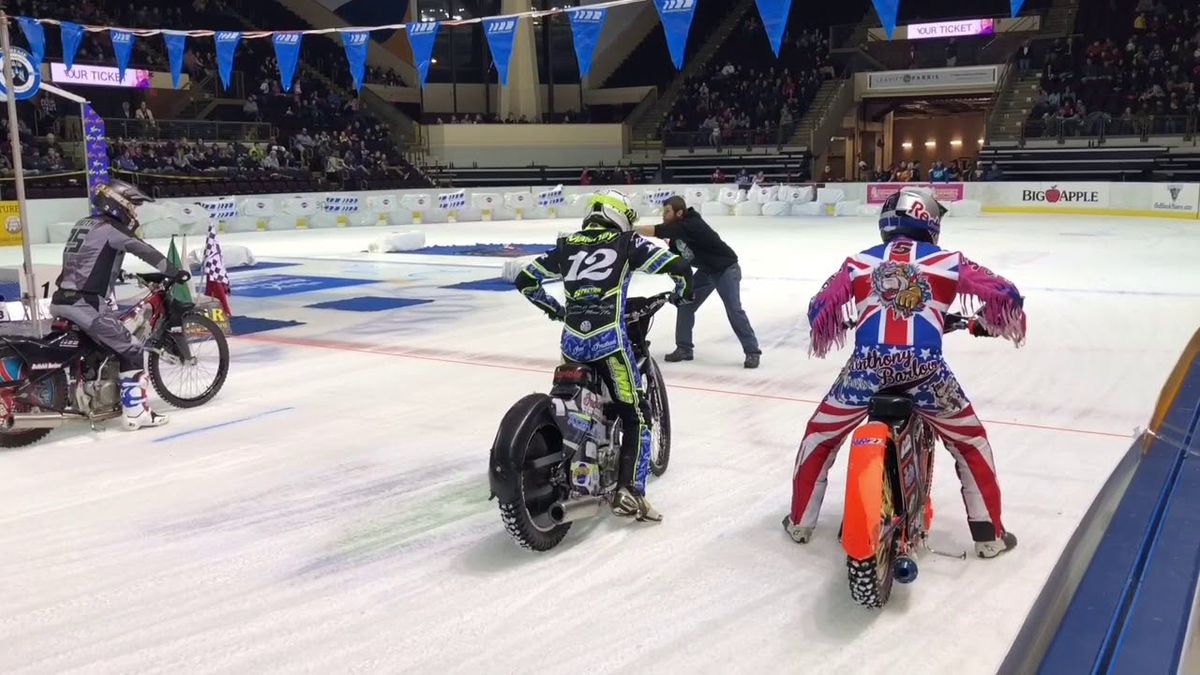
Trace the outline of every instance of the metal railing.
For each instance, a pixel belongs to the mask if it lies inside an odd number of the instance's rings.
[[[267,141],[272,138],[272,126],[266,123],[189,120],[142,120],[122,118],[105,118],[106,134],[113,138],[128,138],[172,140],[181,139],[219,141],[239,141],[252,142]]]
[[[727,148],[750,148],[758,146],[781,147],[789,141],[795,130],[795,123],[782,127],[776,126],[769,129],[751,130],[738,130],[713,134],[710,130],[679,132],[663,132],[663,143],[666,148],[685,148],[692,150],[699,148],[710,148],[719,152]]]
[[[1021,141],[1044,139],[1064,143],[1071,138],[1095,139],[1099,144],[1110,138],[1137,138],[1143,142],[1148,142],[1151,136],[1179,136],[1185,141],[1196,141],[1200,115],[1195,111],[1184,115],[1140,115],[1129,118],[1115,118],[1102,113],[1093,113],[1083,118],[1067,118],[1053,117],[1045,119],[1029,119],[1022,126]]]

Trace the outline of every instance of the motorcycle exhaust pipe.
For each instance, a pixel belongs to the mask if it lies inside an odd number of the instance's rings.
[[[52,429],[61,425],[67,420],[67,416],[62,413],[52,412],[50,413],[14,413],[12,416],[12,423],[10,428],[13,430]]]
[[[599,514],[601,507],[605,500],[601,497],[585,497],[579,499],[556,502],[549,508],[549,516],[557,524],[564,524],[593,517]]]

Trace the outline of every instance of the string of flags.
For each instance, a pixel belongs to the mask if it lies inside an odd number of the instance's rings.
[[[188,38],[210,38],[214,41],[219,75],[223,87],[228,88],[237,50],[243,40],[271,39],[279,66],[280,81],[284,91],[291,89],[304,36],[336,33],[340,35],[356,90],[362,90],[370,35],[374,31],[404,30],[408,37],[421,86],[426,87],[435,42],[441,26],[482,25],[501,86],[507,85],[509,64],[520,19],[565,14],[570,24],[581,78],[589,74],[596,47],[610,8],[651,1],[662,23],[672,61],[678,71],[683,69],[688,37],[699,2],[727,2],[723,0],[611,0],[597,4],[477,18],[293,31],[239,31],[140,29],[80,24],[62,20],[15,17],[30,46],[30,58],[35,69],[40,69],[45,49],[44,25],[58,26],[61,35],[64,65],[71,70],[84,33],[105,33],[109,35],[119,74],[123,80],[136,40],[161,35],[166,48],[173,86],[178,88]],[[773,51],[779,55],[793,0],[755,0],[763,26]],[[872,0],[889,39],[894,29],[900,0]],[[1019,12],[1023,0],[1009,0],[1013,17]]]

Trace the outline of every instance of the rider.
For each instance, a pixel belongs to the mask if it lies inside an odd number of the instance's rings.
[[[614,394],[615,403],[623,424],[619,485],[611,507],[616,515],[651,521],[663,519],[645,498],[645,484],[650,456],[651,437],[647,421],[649,415],[639,391],[640,377],[623,318],[626,308],[628,290],[633,271],[670,275],[676,282],[674,302],[686,302],[692,298],[691,269],[683,259],[632,232],[638,216],[623,193],[610,189],[591,197],[581,231],[558,239],[556,247],[527,265],[516,278],[516,286],[526,298],[549,315],[551,319],[565,322],[560,348],[566,361],[590,364],[601,374]],[[542,283],[563,279],[566,307],[545,292]]]
[[[977,556],[991,558],[1017,546],[1016,537],[1002,526],[1000,492],[994,468],[992,450],[984,428],[941,353],[944,317],[957,296],[973,296],[982,302],[973,333],[1007,338],[1020,347],[1026,332],[1023,298],[1012,283],[966,258],[962,253],[937,247],[944,209],[927,189],[906,187],[884,201],[879,226],[884,243],[849,257],[810,302],[811,353],[821,357],[844,343],[852,302],[858,317],[853,355],[808,423],[794,468],[792,506],[783,526],[798,544],[810,540],[826,488],[828,471],[844,438],[866,417],[869,397],[880,392],[912,395],[917,411],[928,421],[954,458]]]
[[[137,206],[154,200],[129,183],[115,179],[97,189],[93,199],[93,215],[79,220],[71,232],[64,249],[62,270],[50,309],[52,315],[71,321],[98,343],[113,351],[119,359],[124,429],[131,430],[165,424],[168,418],[151,410],[147,402],[146,381],[143,369],[143,346],[127,330],[110,302],[114,284],[120,274],[125,253],[131,253],[177,282],[186,282],[190,274],[171,265],[159,251],[138,237]]]

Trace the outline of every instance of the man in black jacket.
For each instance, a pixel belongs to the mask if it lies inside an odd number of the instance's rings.
[[[693,331],[696,310],[715,289],[724,304],[728,319],[743,348],[746,368],[755,368],[759,366],[761,352],[754,332],[740,302],[740,283],[742,274],[737,255],[703,219],[694,209],[688,208],[683,197],[673,196],[664,203],[662,225],[636,227],[638,234],[669,240],[671,250],[689,262],[697,270],[693,278],[694,302],[679,306],[676,329],[676,350],[665,357],[668,362],[689,361],[693,359]]]

